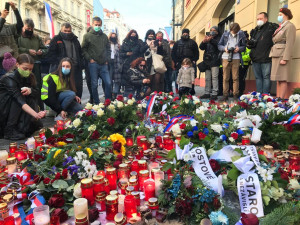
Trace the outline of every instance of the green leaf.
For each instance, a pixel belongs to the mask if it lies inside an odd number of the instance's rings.
[[[56,188],[57,189],[67,189],[69,186],[67,182],[63,180],[55,180],[52,185],[52,187]]]
[[[264,162],[268,163],[268,161],[266,157],[264,155],[258,154],[260,160],[264,161]]]
[[[48,138],[52,136],[54,134],[52,132],[48,127],[45,132],[45,137]]]
[[[232,162],[234,162],[241,158],[241,156],[235,156],[231,157]]]
[[[45,189],[45,184],[42,182],[41,182],[37,185],[37,189],[41,191],[44,191]]]
[[[73,183],[73,185],[68,187],[66,190],[68,192],[72,192],[74,188],[75,185]]]
[[[182,135],[180,142],[180,148],[183,149],[184,149],[184,146],[189,144],[190,143],[190,139],[188,139],[183,136]]]
[[[242,155],[243,155],[243,151],[239,148],[236,148],[233,150],[241,154]]]
[[[69,217],[73,217],[74,215],[74,208],[73,207],[71,208],[67,211],[67,213]]]
[[[228,178],[230,178],[230,179],[235,181],[239,175],[240,173],[240,171],[235,167],[234,167],[230,170],[229,170],[228,174]]]
[[[176,153],[175,149],[172,149],[172,150],[168,152],[167,158],[172,159],[176,157]]]
[[[173,164],[169,163],[165,163],[163,167],[162,168],[163,171],[166,171],[172,168],[173,166]]]

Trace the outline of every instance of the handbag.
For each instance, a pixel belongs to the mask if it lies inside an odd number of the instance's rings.
[[[200,72],[204,72],[209,68],[204,62],[203,60],[202,62],[197,65],[198,68]]]
[[[154,69],[157,73],[164,74],[167,70],[167,69],[164,62],[163,61],[163,56],[160,55],[154,52],[152,52],[152,62]]]

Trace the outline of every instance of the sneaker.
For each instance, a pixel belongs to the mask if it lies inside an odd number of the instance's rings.
[[[14,141],[21,140],[25,139],[25,135],[21,133],[15,128],[11,128],[13,127],[9,128],[5,128],[4,133],[4,139],[6,139]]]
[[[228,96],[222,96],[219,101],[223,102],[228,101]]]
[[[218,99],[217,95],[212,95],[211,98],[211,100],[217,100]]]
[[[209,99],[210,98],[210,94],[205,94],[199,97],[202,99]]]

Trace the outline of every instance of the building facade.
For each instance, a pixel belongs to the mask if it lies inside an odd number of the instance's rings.
[[[184,1],[186,0],[174,0],[175,10],[174,10],[172,6],[172,15],[175,14],[174,19],[175,20],[174,23],[175,26],[173,26],[174,32],[172,32],[172,39],[176,41],[180,39],[181,37],[181,26],[178,25],[181,24],[182,24],[184,20]],[[171,25],[173,25],[172,23]],[[172,22],[173,24],[173,21]]]
[[[218,25],[221,32],[228,29],[231,22],[236,22],[240,24],[242,30],[247,30],[248,34],[256,25],[256,17],[259,12],[267,12],[269,15],[269,22],[278,23],[277,18],[280,7],[287,7],[293,12],[294,18],[290,21],[294,23],[297,29],[297,35],[291,63],[292,82],[288,83],[290,92],[291,93],[294,88],[300,87],[300,15],[297,11],[300,6],[300,0],[185,0],[184,7],[184,22],[181,29],[188,28],[190,29],[190,35],[199,45],[205,36],[205,32],[208,32],[212,26]],[[250,68],[246,83],[246,91],[251,91],[256,90],[255,85],[255,79],[251,67]],[[198,82],[201,86],[205,85],[204,73],[198,76]],[[272,85],[272,93],[276,92],[276,87],[275,82]],[[203,60],[203,51],[200,51],[200,58],[198,63]]]
[[[120,44],[122,43],[122,42],[125,38],[130,30],[130,27],[125,24],[123,18],[120,14],[120,13],[114,10],[115,11],[109,11],[108,9],[104,9],[104,15],[103,28],[103,32],[108,35],[112,32],[117,33],[119,38]]]
[[[93,13],[93,0],[47,0],[46,2],[51,6],[52,14],[53,21],[54,25],[55,34],[58,34],[60,30],[61,24],[65,22],[69,22],[72,26],[74,34],[77,35],[81,43],[84,34],[85,34],[88,26],[91,22],[92,17]],[[32,18],[35,24],[35,30],[41,37],[45,37],[49,35],[49,32],[46,20],[45,11],[45,6],[43,0],[10,0],[14,2],[19,9],[21,16],[23,20],[27,18]],[[11,12],[8,17],[7,20],[8,23],[15,23],[15,15]],[[0,1],[0,9],[3,9],[5,6],[5,1]]]

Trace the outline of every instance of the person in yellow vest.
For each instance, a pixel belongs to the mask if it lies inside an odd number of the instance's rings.
[[[47,106],[48,106],[58,114],[64,119],[67,117],[67,113],[72,113],[76,114],[79,111],[83,109],[80,103],[81,99],[75,95],[76,91],[74,79],[74,70],[72,64],[71,58],[63,58],[60,63],[56,71],[47,75],[43,78],[43,82],[41,92],[41,98]]]

